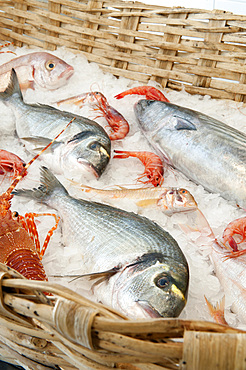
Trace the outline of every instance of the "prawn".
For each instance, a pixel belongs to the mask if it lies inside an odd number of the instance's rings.
[[[229,223],[225,229],[222,236],[224,244],[228,243],[231,248],[232,248],[232,252],[227,256],[230,258],[237,257],[242,255],[246,253],[246,249],[239,250],[237,245],[243,243],[246,239],[246,217],[242,217],[235,220]],[[237,241],[235,240],[234,235],[239,235],[241,236],[241,240]]]
[[[8,173],[13,173],[13,179],[18,176],[25,167],[25,162],[19,157],[17,155],[6,150],[0,149],[0,175],[6,175],[8,171]],[[26,176],[26,171],[23,175],[23,177]]]
[[[3,263],[19,272],[26,278],[34,280],[48,280],[41,261],[51,236],[57,227],[60,219],[57,215],[48,213],[36,214],[38,213],[27,213],[24,217],[19,215],[18,212],[13,212],[10,210],[11,206],[11,201],[13,197],[15,188],[25,174],[30,165],[59,137],[75,118],[67,124],[67,125],[52,141],[33,158],[29,161],[20,173],[4,193],[0,195],[0,262]],[[55,219],[55,224],[48,232],[41,250],[36,226],[33,218],[37,217],[45,215],[53,216]]]
[[[13,42],[8,42],[2,45],[0,45],[0,48],[9,47],[7,46],[13,45]],[[11,53],[16,55],[16,53],[12,51],[1,51],[0,53]]]
[[[115,150],[115,153],[119,153],[113,157],[116,158],[122,158],[135,157],[139,159],[143,164],[145,167],[145,171],[138,177],[137,181],[141,182],[145,184],[151,182],[155,187],[157,186],[161,186],[164,180],[163,176],[164,172],[164,170],[162,162],[159,156],[151,152],[145,151],[141,152],[137,151],[125,151]],[[149,180],[145,181],[141,180],[146,176]]]
[[[119,140],[125,138],[129,131],[129,125],[125,118],[116,109],[109,105],[105,96],[101,93],[96,91],[97,92],[90,92],[84,93],[74,97],[62,100],[57,103],[58,105],[63,104],[75,104],[81,108],[86,103],[92,106],[95,110],[99,110],[102,114],[102,115],[107,121],[109,125],[113,132],[108,135],[111,140]],[[95,117],[98,118],[99,116]]]
[[[115,96],[116,99],[120,99],[126,96],[127,95],[137,94],[138,95],[145,95],[146,99],[152,100],[156,100],[160,101],[169,102],[169,101],[160,90],[156,89],[155,87],[149,86],[138,86],[140,87],[135,87],[131,89],[125,91]]]

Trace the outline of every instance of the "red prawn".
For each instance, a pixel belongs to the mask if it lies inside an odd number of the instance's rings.
[[[13,174],[13,179],[18,176],[25,167],[25,162],[19,157],[15,154],[3,149],[0,149],[0,175]],[[23,177],[27,175],[26,171],[23,175]]]
[[[27,169],[64,131],[74,119],[68,123],[68,124],[59,134],[26,165],[7,190],[0,197],[0,262],[5,264],[10,267],[15,269],[25,277],[34,280],[48,280],[41,261],[43,255],[47,247],[50,238],[57,227],[60,218],[56,214],[44,213],[40,214],[32,213],[28,213],[24,216],[19,216],[17,212],[12,212],[10,209],[14,189],[25,174]],[[33,218],[45,215],[54,216],[56,224],[50,230],[47,235],[41,250],[36,226]]]
[[[8,42],[2,45],[0,45],[0,48],[8,47],[9,45],[13,45],[13,42]],[[16,53],[12,51],[1,51],[0,53],[11,53],[16,55]]]
[[[137,94],[138,95],[145,95],[146,99],[153,100],[163,101],[166,102],[170,102],[164,95],[162,92],[154,87],[150,86],[138,86],[140,87],[135,87],[131,89],[125,91],[115,96],[116,99],[120,99],[126,96],[127,95]]]
[[[135,157],[139,159],[143,164],[145,166],[145,170],[141,176],[137,179],[138,181],[146,184],[147,183],[151,182],[155,187],[157,186],[161,186],[164,180],[163,176],[164,172],[164,170],[162,162],[159,156],[151,152],[145,151],[141,152],[137,151],[124,151],[116,150],[113,152],[117,153],[119,153],[113,157],[116,158],[122,158]],[[149,180],[145,181],[142,181],[142,178],[146,176]]]
[[[232,258],[240,256],[246,253],[246,249],[240,250],[238,248],[238,244],[239,244],[243,243],[246,239],[246,217],[242,217],[235,220],[229,223],[225,229],[222,236],[224,244],[228,243],[231,248],[232,248],[232,252],[227,256],[231,258]],[[241,240],[236,242],[234,238],[234,235],[241,235]]]
[[[95,110],[99,110],[107,121],[113,132],[108,135],[111,140],[119,140],[125,138],[129,131],[129,125],[125,118],[114,108],[108,104],[106,97],[102,93],[95,91],[97,92],[90,92],[84,93],[74,97],[62,100],[57,103],[59,105],[64,103],[68,104],[72,103],[79,106],[80,108],[86,103],[92,106]]]

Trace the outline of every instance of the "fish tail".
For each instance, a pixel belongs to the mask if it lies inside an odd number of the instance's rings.
[[[25,196],[23,197],[34,199],[41,202],[44,202],[50,198],[53,192],[59,189],[59,195],[62,192],[67,195],[68,193],[66,189],[64,187],[48,168],[42,165],[41,170],[40,184],[38,188],[31,189],[27,189],[15,190],[11,193],[18,196]]]
[[[6,89],[2,92],[0,92],[0,99],[5,100],[6,100],[14,94],[18,94],[21,98],[23,101],[23,98],[19,83],[17,75],[14,69],[12,69],[10,78],[9,83]]]
[[[228,325],[228,324],[225,319],[224,313],[225,301],[225,297],[224,295],[220,302],[217,302],[215,306],[210,303],[212,302],[209,302],[205,295],[204,297],[210,313],[211,315],[217,323],[221,324]]]

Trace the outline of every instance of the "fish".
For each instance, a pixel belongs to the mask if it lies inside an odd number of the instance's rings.
[[[180,314],[186,303],[189,278],[188,263],[176,240],[166,231],[156,223],[140,215],[107,205],[82,199],[77,199],[69,195],[65,188],[48,168],[41,166],[41,172],[40,187],[33,189],[25,189],[15,190],[14,194],[41,202],[57,210],[62,222],[63,244],[67,247],[76,249],[81,256],[81,272],[94,281],[91,298],[121,312],[132,319],[156,317],[175,317]]]
[[[150,144],[166,163],[182,173],[195,183],[201,185],[208,191],[212,193],[217,193],[227,200],[236,202],[239,207],[246,208],[246,135],[224,123],[197,111],[166,102],[147,100],[140,100],[134,107],[135,114],[141,130]]]
[[[146,188],[131,189],[119,186],[115,189],[99,189],[80,184],[72,179],[71,183],[75,186],[80,188],[82,192],[89,193],[93,195],[98,195],[103,197],[103,199],[113,198],[114,199],[132,199],[136,200],[136,204],[140,207],[144,207],[153,206],[159,207],[162,212],[169,216],[175,213],[184,212],[188,212],[196,210],[198,206],[194,198],[191,193],[187,190],[183,188],[176,188],[172,187],[166,188],[162,187]]]
[[[34,152],[45,147],[49,141],[57,135],[65,125],[67,121],[68,123],[72,118],[76,118],[65,133],[61,135],[61,138],[52,145],[50,151],[44,156],[44,160],[58,173],[64,174],[67,178],[71,178],[76,175],[79,176],[85,172],[89,173],[98,178],[104,171],[110,159],[111,142],[105,130],[98,124],[90,119],[57,109],[48,105],[44,105],[26,104],[23,100],[22,94],[20,90],[16,74],[13,69],[9,86],[4,92],[0,93],[0,101],[2,101],[13,110],[16,121],[16,131],[19,138],[23,140],[28,150]]]
[[[63,60],[47,52],[34,52],[17,57],[1,65],[0,66],[0,91],[4,91],[7,87],[10,81],[12,68],[14,68],[17,74],[21,90],[24,92],[29,88],[34,89],[38,86],[38,87],[49,90],[54,90],[65,85],[74,72],[74,68]]]

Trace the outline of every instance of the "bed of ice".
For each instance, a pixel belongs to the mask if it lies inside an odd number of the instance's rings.
[[[93,90],[102,92],[107,98],[109,103],[126,118],[130,126],[130,132],[124,140],[112,141],[112,154],[114,149],[125,150],[152,150],[139,130],[133,111],[134,103],[140,99],[137,95],[128,96],[121,100],[115,100],[115,95],[132,87],[141,85],[136,81],[132,81],[125,78],[117,78],[108,73],[104,73],[95,63],[89,63],[85,57],[72,53],[64,48],[60,48],[52,53],[63,59],[74,67],[75,72],[68,82],[66,86],[54,91],[37,90],[28,90],[25,95],[26,102],[43,102],[48,104],[85,92]],[[120,201],[109,199],[108,203],[142,214],[155,221],[171,234],[178,242],[188,261],[190,269],[190,282],[188,302],[180,317],[184,319],[213,320],[209,313],[205,302],[204,295],[213,303],[220,301],[224,294],[209,258],[210,247],[199,248],[198,243],[190,241],[177,225],[184,220],[189,223],[189,215],[175,214],[169,218],[158,209],[137,207],[133,200],[124,200]],[[195,198],[199,207],[209,222],[217,238],[221,238],[224,229],[229,222],[244,215],[246,213],[232,202],[228,202],[218,195],[209,193],[201,186],[197,186],[182,175],[175,171],[166,169],[163,186],[181,186],[189,190]],[[184,91],[178,92],[173,90],[165,89],[164,93],[171,102],[186,107],[200,111],[226,123],[246,133],[245,121],[246,117],[246,104],[231,101],[211,99],[209,96],[191,95]],[[54,277],[54,275],[68,275],[79,274],[81,265],[74,251],[62,245],[62,232],[60,224],[48,246],[43,262],[46,271],[50,281],[63,284],[72,289],[80,290],[80,284],[79,280],[73,283],[67,279]],[[114,185],[131,186],[136,185],[136,178],[143,172],[144,168],[140,161],[134,157],[126,159],[112,159],[100,179],[83,179],[86,185],[99,188],[109,188]],[[0,130],[0,148],[8,150],[18,155],[26,162],[32,158],[32,154],[28,153],[15,135],[15,123],[12,111],[0,102],[1,121]],[[16,210],[21,214],[28,212],[55,212],[46,206],[16,196],[12,202],[12,210]],[[44,153],[41,158],[32,165],[19,187],[30,188],[38,186],[39,168],[45,157]],[[231,310],[231,298],[226,296],[225,305],[225,314],[228,324],[245,329],[245,324],[239,322],[237,317]],[[97,113],[87,106],[81,110],[77,106],[65,105],[64,109],[86,116],[92,119],[96,117]],[[57,176],[70,192],[70,194],[81,198],[87,196],[78,189],[73,187],[70,182],[64,177]],[[41,242],[52,221],[47,217],[42,217],[38,225]],[[40,50],[34,49],[12,47],[17,56]],[[3,52],[0,56],[0,65],[12,59],[15,55]],[[7,187],[10,181],[6,179],[0,183],[2,193]],[[106,121],[102,118],[95,119],[107,129]],[[90,199],[101,201],[99,196],[94,196]],[[159,87],[152,81],[148,84]]]

